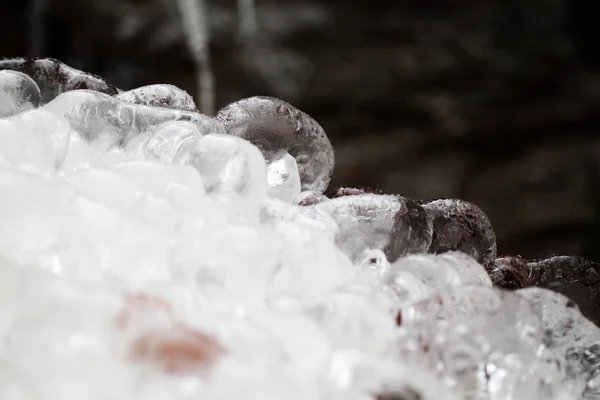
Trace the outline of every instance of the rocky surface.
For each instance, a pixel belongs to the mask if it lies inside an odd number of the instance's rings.
[[[595,5],[581,0],[395,1],[257,1],[260,30],[255,46],[247,46],[237,37],[234,1],[211,1],[212,51],[217,83],[217,107],[241,98],[259,94],[283,97],[316,118],[329,135],[336,150],[336,166],[332,186],[364,185],[413,198],[459,197],[475,203],[487,213],[495,229],[501,253],[519,254],[531,258],[573,253],[600,259],[600,246],[596,246],[600,224],[599,136],[600,76],[596,68],[599,54],[594,48],[600,27],[593,19]],[[7,56],[31,55],[32,42],[41,44],[40,56],[53,56],[81,69],[103,76],[123,90],[157,82],[177,85],[195,94],[192,64],[183,43],[175,9],[164,0],[103,0],[46,0],[50,12],[43,18],[42,41],[31,40],[31,2],[4,1],[0,6],[1,54]]]

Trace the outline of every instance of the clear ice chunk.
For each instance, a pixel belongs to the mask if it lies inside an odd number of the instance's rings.
[[[459,389],[465,398],[484,399],[513,399],[550,398],[564,379],[564,372],[561,368],[561,358],[544,347],[544,328],[539,314],[533,304],[520,296],[488,287],[469,286],[463,287],[449,286],[427,298],[402,309],[402,322],[399,333],[399,342],[406,357],[420,364],[435,368],[448,386]]]
[[[430,252],[437,253],[453,250],[458,250],[470,255],[483,265],[488,265],[496,259],[496,242],[495,235],[488,217],[480,208],[471,203],[462,200],[450,199],[434,200],[421,206],[429,213],[433,221],[433,239],[431,245]]]
[[[568,398],[596,399],[599,393],[597,384],[600,374],[600,328],[584,317],[575,303],[567,297],[563,295],[550,290],[539,288],[518,289],[515,293],[533,304],[541,317],[545,334],[544,341],[545,346],[559,356],[563,358],[566,369],[567,380],[563,386],[557,390],[557,394]]]
[[[0,70],[12,70],[24,73],[33,79],[41,91],[41,104],[45,104],[51,101],[62,93],[73,90],[82,89],[92,90],[110,95],[117,95],[117,89],[102,78],[76,69],[68,66],[60,61],[50,58],[24,59],[26,58],[8,58],[0,60]]]
[[[224,133],[222,124],[210,117],[201,114],[132,104],[127,103],[102,93],[86,90],[78,90],[62,94],[43,108],[66,119],[74,130],[78,132],[88,143],[107,138],[113,146],[122,146],[129,140],[142,133],[168,121],[187,121],[195,124],[202,133]]]
[[[131,154],[136,154],[142,159],[155,159],[167,163],[172,163],[179,154],[188,151],[190,147],[194,145],[203,134],[196,124],[186,121],[168,121],[145,133],[131,139],[125,146],[126,151]]]
[[[550,289],[568,297],[576,303],[584,315],[600,327],[600,312],[598,306],[600,302],[600,264],[577,256],[556,256],[543,260],[529,261],[521,257],[504,257],[496,259],[493,264],[488,267],[489,273],[495,285],[508,289],[517,289],[532,286]]]
[[[181,164],[190,165],[197,169],[202,176],[207,193],[232,193],[240,195],[244,200],[244,214],[254,222],[258,222],[263,201],[267,194],[267,167],[261,152],[253,145],[246,141],[230,135],[209,134],[202,137],[198,140],[184,152],[179,153],[175,162]]]
[[[133,104],[164,108],[189,112],[198,112],[192,96],[184,90],[172,85],[160,84],[154,84],[133,89],[116,95],[116,98],[122,101]]]
[[[333,242],[338,231],[338,227],[336,223],[328,214],[313,207],[304,207],[296,206],[275,198],[270,197],[265,199],[261,213],[261,222],[268,224],[274,224],[279,221],[285,221],[300,225],[308,229],[312,229],[322,233]]]
[[[334,164],[334,154],[332,146],[322,127],[312,118],[283,100],[264,96],[257,96],[231,103],[219,111],[216,118],[224,122],[228,133],[245,139],[256,145],[263,153],[267,162],[278,159],[286,152],[295,158],[299,172],[303,191],[310,191],[324,192],[330,182]]]
[[[412,200],[392,195],[363,194],[361,195],[340,197],[318,203],[314,207],[328,214],[336,221],[340,228],[336,240],[338,246],[355,262],[359,261],[364,251],[370,249],[378,249],[384,251],[391,263],[404,254],[426,252],[431,242],[431,222],[422,208]]]
[[[268,192],[269,196],[283,200],[292,204],[300,193],[301,183],[295,159],[290,155],[286,153],[281,159],[269,163],[267,167],[267,172]]]
[[[413,254],[402,257],[391,265],[386,271],[382,279],[384,284],[396,294],[401,302],[414,302],[428,297],[432,292],[443,289],[448,286],[473,286],[491,287],[492,283],[483,266],[466,254],[458,252],[450,252],[439,255],[425,254]]]
[[[0,70],[0,118],[4,118],[18,114],[38,107],[40,103],[40,91],[35,81],[27,75],[16,71],[4,70]]]

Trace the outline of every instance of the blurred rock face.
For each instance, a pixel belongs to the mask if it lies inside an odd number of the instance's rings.
[[[382,1],[368,5],[363,1],[290,1],[262,0],[257,11],[261,32],[249,48],[238,38],[235,1],[212,1],[212,53],[218,88],[217,107],[250,95],[276,95],[292,102],[315,117],[328,133],[337,152],[333,185],[364,185],[413,198],[460,197],[479,205],[491,219],[502,251],[535,258],[557,253],[579,253],[594,258],[597,207],[599,124],[595,116],[600,106],[600,76],[579,64],[581,54],[588,61],[597,59],[588,47],[596,25],[582,0],[566,0],[424,1]],[[172,83],[195,94],[192,66],[183,44],[176,10],[168,0],[50,1],[48,15],[43,19],[46,36],[44,54],[100,75],[124,89],[154,83]],[[27,55],[30,4],[6,0],[0,7],[1,28],[10,41],[2,41],[0,53],[8,56]]]

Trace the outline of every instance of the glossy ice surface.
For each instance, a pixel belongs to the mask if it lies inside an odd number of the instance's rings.
[[[477,206],[456,199],[418,203],[406,197],[346,187],[329,199],[325,194],[333,168],[333,149],[322,128],[312,118],[280,99],[249,98],[225,107],[216,119],[198,113],[186,92],[163,84],[118,94],[105,80],[72,69],[54,60],[4,60],[0,83],[0,400],[177,400],[208,399],[293,400],[488,399],[493,400],[570,399],[600,399],[600,329],[578,310],[597,323],[599,272],[596,262],[570,257],[533,262],[496,257],[496,244],[490,221]]]

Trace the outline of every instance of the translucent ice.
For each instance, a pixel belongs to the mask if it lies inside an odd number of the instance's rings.
[[[495,285],[508,289],[517,289],[532,286],[550,289],[568,297],[578,305],[584,315],[600,327],[600,312],[598,306],[600,302],[600,264],[577,256],[556,256],[543,260],[529,261],[521,257],[504,257],[496,259],[494,263],[488,267],[489,273]]]
[[[272,224],[278,221],[284,221],[293,222],[294,224],[301,225],[309,229],[314,229],[322,233],[333,241],[339,229],[335,221],[326,213],[313,207],[305,207],[295,206],[281,200],[272,198],[266,198],[261,213],[261,220],[267,224]]]
[[[148,87],[122,95],[138,105],[98,92],[76,89],[77,77],[56,62],[12,62],[3,66],[30,68],[43,96],[50,97],[67,90],[49,103],[0,120],[0,400],[172,400],[244,398],[250,400],[379,400],[402,399],[549,400],[598,399],[600,395],[600,329],[587,319],[597,315],[598,264],[578,257],[556,257],[540,261],[495,257],[495,240],[488,220],[474,205],[456,200],[441,200],[421,205],[404,197],[379,194],[367,188],[341,188],[329,199],[323,194],[333,167],[333,154],[322,129],[309,117],[279,99],[250,98],[226,107],[218,119],[175,108],[192,108],[189,98],[172,87],[173,96]],[[79,75],[83,86],[101,85],[103,80]],[[18,73],[3,72],[5,76],[32,82]],[[0,99],[0,108],[9,106],[14,97]],[[536,284],[568,295],[537,288],[519,289]],[[491,287],[492,283],[519,291],[511,292]]]
[[[430,252],[437,253],[452,250],[458,250],[469,254],[482,264],[487,265],[494,261],[496,257],[496,239],[490,221],[482,210],[473,204],[465,201],[453,199],[444,199],[432,201],[423,205],[432,218],[434,232]]]
[[[260,151],[247,141],[228,135],[211,134],[202,137],[187,151],[178,155],[176,162],[182,164],[189,164],[198,170],[202,175],[206,189],[208,193],[230,193],[240,195],[244,200],[245,214],[254,221],[258,221],[259,213],[263,200],[267,195],[267,171],[265,161]]]
[[[134,89],[118,94],[116,98],[125,102],[133,104],[172,109],[196,113],[197,109],[193,99],[187,92],[173,85],[155,84]]]
[[[384,251],[388,259],[392,262],[405,253],[426,252],[431,242],[431,222],[422,208],[412,200],[390,195],[363,194],[361,195],[341,197],[318,203],[314,207],[330,215],[338,224],[340,228],[336,241],[339,247],[343,249],[353,260],[358,261],[364,251],[368,249],[378,249]]]
[[[128,141],[125,148],[131,154],[137,155],[141,158],[155,159],[163,162],[170,163],[174,161],[178,154],[188,151],[197,141],[204,134],[197,125],[186,121],[169,121],[155,127],[148,132],[133,138]]]
[[[268,165],[267,172],[268,192],[271,197],[277,198],[292,203],[300,193],[301,183],[295,159],[290,155],[286,153],[281,159],[272,162]]]
[[[553,291],[537,288],[520,289],[516,293],[531,302],[536,308],[541,317],[545,333],[544,344],[551,350],[565,360],[568,381],[561,388],[557,389],[557,394],[569,398],[596,399],[600,392],[597,384],[600,373],[600,328],[582,316],[577,306],[566,297]]]
[[[228,133],[245,139],[256,145],[263,153],[267,162],[278,159],[286,152],[292,155],[296,160],[302,184],[302,190],[325,191],[331,179],[334,163],[334,155],[332,146],[323,129],[316,121],[306,114],[284,101],[276,98],[259,96],[241,100],[225,107],[218,112],[217,118],[224,121]]]
[[[532,304],[513,294],[486,287],[469,286],[465,287],[450,286],[426,299],[416,303],[402,311],[402,324],[400,334],[400,343],[406,355],[419,362],[436,368],[448,386],[459,388],[465,397],[477,399],[515,399],[546,398],[552,396],[556,387],[564,380],[564,372],[561,368],[560,358],[543,347],[544,331],[540,318]]]
[[[126,146],[128,142],[147,132],[153,131],[166,122],[179,121],[193,123],[201,134],[212,133],[223,133],[224,129],[221,123],[202,114],[162,108],[130,104],[105,94],[86,90],[75,90],[63,94],[42,108],[68,122],[71,128],[77,133],[71,136],[71,150],[68,155],[66,164],[72,169],[96,163],[107,153],[112,149]]]
[[[0,70],[0,118],[3,118],[18,114],[38,107],[40,102],[40,91],[36,83],[27,75],[16,71],[4,70]]]
[[[195,123],[203,133],[223,133],[223,125],[209,117],[196,113],[130,104],[105,94],[87,90],[78,90],[62,94],[43,108],[64,117],[81,136],[90,142],[109,136],[113,145],[120,145],[141,133],[168,121],[180,120]]]
[[[0,70],[11,70],[18,71],[30,76],[34,80],[41,91],[41,104],[46,104],[62,93],[73,90],[80,89],[88,89],[112,95],[118,94],[114,86],[103,79],[97,76],[83,72],[68,66],[57,60],[49,58],[28,59],[20,58],[0,59]]]
[[[441,255],[421,254],[415,254],[402,257],[389,268],[383,277],[384,283],[399,295],[401,301],[415,301],[429,296],[433,291],[443,289],[448,286],[472,286],[492,287],[491,281],[484,268],[471,257],[461,252],[449,252]]]

